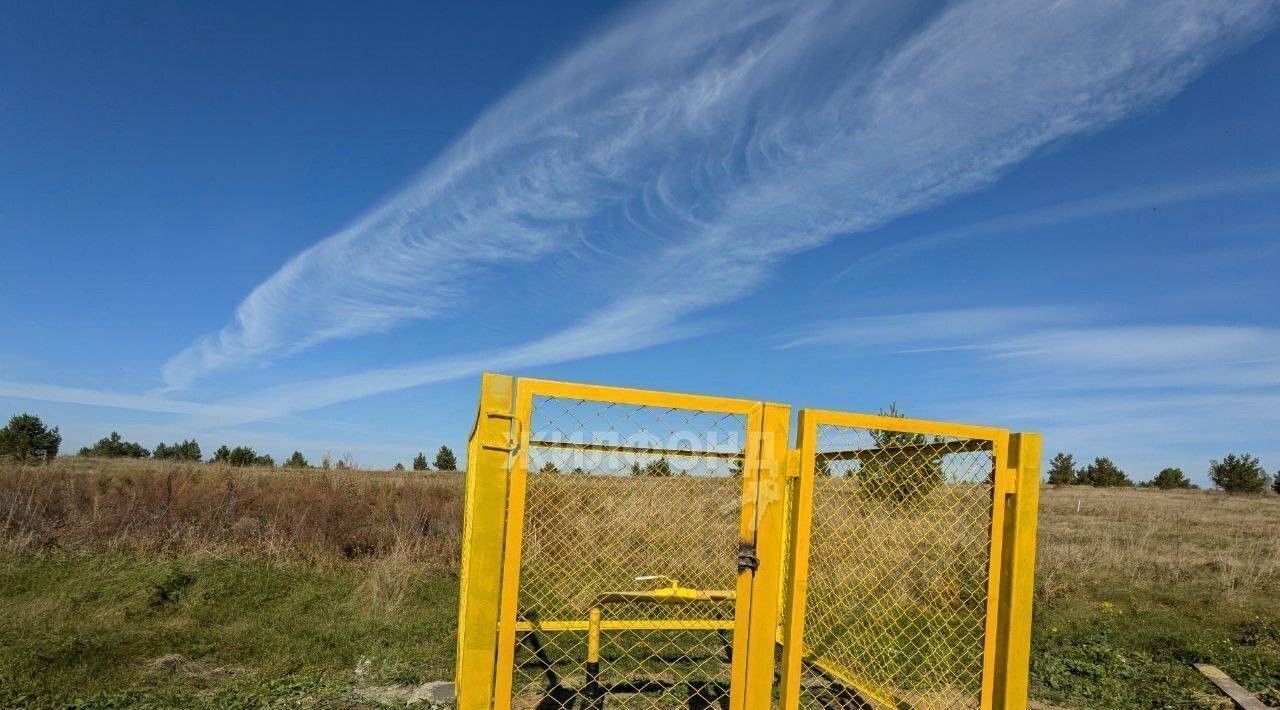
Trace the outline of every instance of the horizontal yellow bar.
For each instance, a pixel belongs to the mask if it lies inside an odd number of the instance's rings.
[[[602,452],[607,453],[641,455],[657,455],[677,457],[691,457],[714,458],[731,460],[744,458],[741,451],[731,452],[686,450],[593,443],[565,441],[537,440],[530,440],[529,444],[531,448],[540,448]]]
[[[664,620],[647,619],[643,620],[602,620],[601,631],[709,631],[732,630],[734,626],[734,620],[680,619],[668,619]],[[520,621],[516,622],[516,631],[521,632],[537,631],[544,632],[584,632],[588,630],[588,620],[554,620],[536,622]]]
[[[829,461],[858,460],[869,459],[881,456],[898,454],[911,456],[922,455],[941,455],[955,453],[991,451],[994,445],[990,439],[966,439],[954,441],[911,445],[865,448],[853,450],[825,451],[815,453],[816,458]]]
[[[1008,430],[1000,428],[916,419],[815,409],[807,409],[808,414],[815,419],[818,426],[831,425],[939,436],[947,436],[960,438],[983,439],[992,441],[1003,440],[1008,437]]]
[[[702,395],[697,395],[595,385],[562,382],[529,378],[519,378],[519,385],[523,395],[579,399],[607,403],[614,403],[638,406],[649,406],[745,415],[760,409],[762,405],[757,401]]]

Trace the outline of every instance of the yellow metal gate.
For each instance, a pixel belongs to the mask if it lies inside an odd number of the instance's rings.
[[[606,708],[1025,708],[1039,439],[998,429],[818,410],[800,411],[796,449],[789,449],[790,409],[783,404],[485,375],[477,424],[469,445],[457,670],[459,708],[590,710]]]

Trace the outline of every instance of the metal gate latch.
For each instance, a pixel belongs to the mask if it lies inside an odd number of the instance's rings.
[[[757,570],[759,566],[759,560],[756,553],[756,546],[752,543],[740,543],[738,548],[737,563],[737,568],[739,573],[749,570],[753,572]]]

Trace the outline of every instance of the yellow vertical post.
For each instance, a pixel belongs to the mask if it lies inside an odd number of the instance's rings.
[[[504,554],[501,569],[502,584],[500,597],[496,670],[494,675],[493,710],[508,710],[511,706],[515,655],[516,626],[518,611],[519,584],[526,500],[529,439],[529,426],[533,407],[531,389],[524,384],[528,381],[523,379],[517,384],[514,396],[514,423],[516,430],[513,453],[509,465],[508,489]]]
[[[755,543],[758,566],[752,575],[751,590],[750,624],[747,651],[747,672],[745,694],[748,708],[768,708],[771,704],[775,671],[775,653],[779,621],[779,594],[782,571],[787,473],[789,445],[790,406],[766,402],[763,408],[760,433],[760,461],[756,500]]]
[[[486,710],[491,706],[498,635],[498,610],[494,600],[499,597],[503,558],[503,535],[505,520],[513,396],[513,377],[484,373],[477,421],[469,442],[464,506],[463,545],[460,569],[460,604],[455,679],[459,710]]]
[[[1004,506],[1001,583],[993,706],[997,710],[1024,710],[1027,706],[1038,504],[1040,485],[1041,438],[1038,434],[1020,433],[1009,436],[1009,467],[1015,471],[1015,488],[1005,497]]]
[[[744,433],[746,438],[743,449],[743,473],[740,503],[739,540],[740,549],[754,546],[756,539],[757,515],[761,459],[761,441],[763,404],[755,404],[747,414]],[[731,659],[729,710],[746,710],[750,707],[746,692],[751,626],[751,611],[753,576],[749,571],[739,569],[735,588],[736,600]]]
[[[992,487],[988,577],[987,582],[987,601],[983,643],[983,666],[980,705],[984,710],[995,707],[996,679],[1005,664],[1004,655],[1007,648],[1001,644],[1000,614],[1005,604],[1005,535],[1007,498],[1016,492],[1016,470],[1009,467],[1009,432],[1002,432],[992,440]]]
[[[784,624],[781,635],[781,673],[778,703],[779,710],[798,710],[802,670],[804,623],[807,594],[809,551],[812,517],[816,447],[816,422],[803,408],[798,414],[797,435],[799,440],[794,455],[798,456],[798,465],[793,468],[798,478],[793,488],[794,494],[791,512],[788,557],[788,574],[783,586]]]

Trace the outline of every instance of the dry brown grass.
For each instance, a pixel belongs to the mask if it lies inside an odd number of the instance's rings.
[[[1280,591],[1280,496],[1234,496],[1208,492],[1072,488],[1043,490],[1040,521],[1034,689],[1043,699],[1081,707],[1140,707],[1151,690],[1145,679],[1158,676],[1182,689],[1164,694],[1175,701],[1202,692],[1203,681],[1187,666],[1187,657],[1214,662],[1261,692],[1278,686],[1280,661],[1273,658],[1272,626],[1280,627],[1266,601]],[[44,468],[0,464],[0,553],[39,561],[44,551],[123,552],[138,560],[181,556],[266,557],[358,576],[351,600],[450,625],[453,601],[406,599],[415,578],[456,573],[460,538],[462,476],[451,474],[269,470],[145,461],[104,461],[69,457]],[[526,542],[526,590],[550,606],[579,600],[588,577],[629,589],[633,573],[674,573],[687,583],[718,587],[730,583],[737,516],[735,482],[679,479],[598,481],[580,477],[550,477],[530,487],[530,527]],[[894,556],[863,532],[841,528],[842,534],[900,573],[949,552],[946,545]],[[814,544],[814,590],[821,588],[823,560],[848,554]],[[943,542],[973,539],[973,514]],[[862,573],[891,583],[884,569],[864,563]],[[726,567],[708,572],[707,557],[724,557]],[[569,558],[590,570],[563,568]],[[610,488],[613,495],[599,496],[592,486]],[[955,590],[938,588],[942,599]]]
[[[461,476],[454,474],[420,474],[347,471],[239,469],[216,465],[123,460],[99,460],[71,457],[40,467],[0,464],[0,543],[11,552],[58,549],[155,553],[233,553],[295,558],[311,561],[388,558],[455,572],[460,542]]]
[[[462,479],[461,475],[352,471],[236,469],[213,465],[68,457],[43,468],[0,463],[0,544],[10,551],[49,549],[126,550],[157,553],[209,550],[319,559],[375,559],[388,556],[456,571],[460,534]],[[1280,585],[1280,496],[1233,496],[1211,491],[1176,492],[1069,487],[1044,489],[1041,502],[1038,571],[1040,597],[1051,599],[1064,589],[1121,574],[1140,587],[1207,581],[1229,595],[1248,595]],[[599,544],[605,534],[594,527],[601,504],[613,508],[638,499],[649,506],[648,518],[668,508],[652,505],[656,496],[634,496],[610,500],[563,490],[554,496],[564,509],[557,526],[562,535]],[[669,491],[664,498],[704,526],[721,518],[735,524],[731,495],[722,493],[695,514],[687,510],[697,496]],[[653,524],[645,515],[602,516],[633,521],[629,529],[608,531],[634,550],[637,531]],[[685,542],[719,537],[699,534],[676,536]],[[593,513],[571,525],[567,515]]]
[[[1161,491],[1153,489],[1098,489],[1083,487],[1045,488],[1041,501],[1038,561],[1038,600],[1047,601],[1072,588],[1121,575],[1135,588],[1212,585],[1230,598],[1260,594],[1280,584],[1280,495],[1229,495],[1215,491]]]

